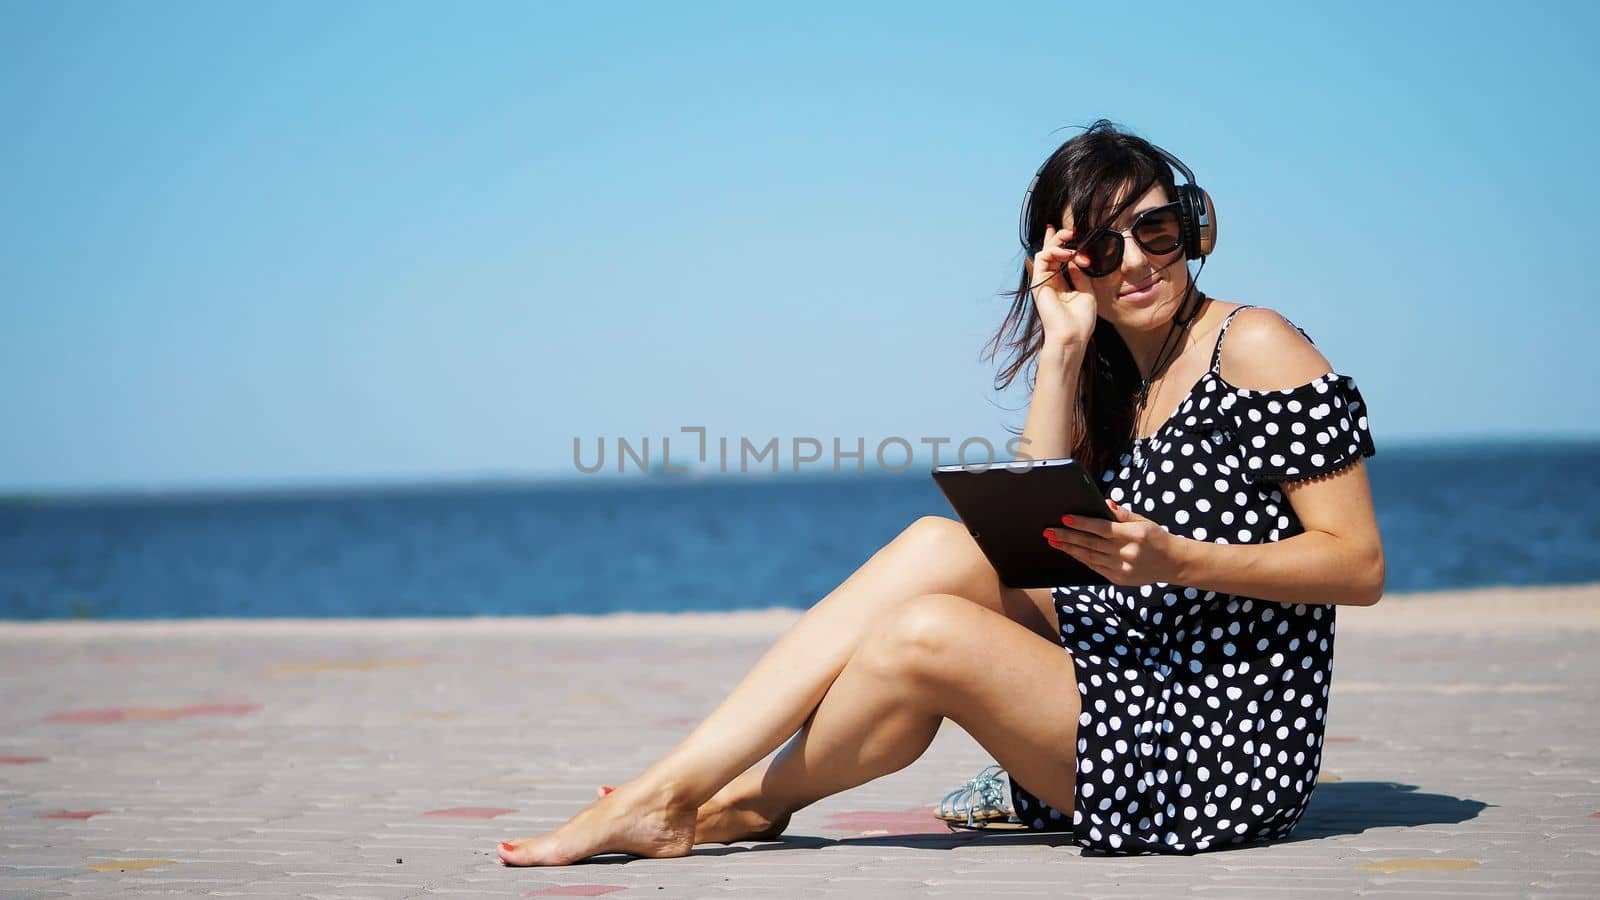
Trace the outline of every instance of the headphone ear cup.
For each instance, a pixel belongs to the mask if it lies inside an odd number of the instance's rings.
[[[1197,185],[1185,184],[1179,188],[1180,204],[1183,214],[1183,239],[1187,259],[1193,259],[1208,256],[1213,252],[1216,240],[1217,226],[1214,206],[1208,193]]]
[[[1193,185],[1185,183],[1177,186],[1177,195],[1180,212],[1180,241],[1186,259],[1195,260],[1199,255],[1199,211]]]

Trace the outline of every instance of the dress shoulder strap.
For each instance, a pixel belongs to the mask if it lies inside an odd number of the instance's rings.
[[[1220,327],[1212,357],[1211,366],[1211,372],[1218,373],[1220,366],[1220,358],[1223,339],[1227,330],[1238,313],[1246,309],[1254,307],[1250,305],[1241,305],[1229,313]]]

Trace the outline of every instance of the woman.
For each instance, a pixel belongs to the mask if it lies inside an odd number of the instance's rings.
[[[1375,604],[1383,590],[1384,562],[1362,457],[1372,453],[1361,397],[1297,329],[1271,311],[1208,298],[1198,290],[1184,260],[1205,255],[1191,219],[1172,223],[1179,187],[1162,151],[1102,120],[1061,146],[1041,168],[1024,210],[1028,258],[1010,314],[994,339],[1018,352],[1001,385],[1031,364],[1035,378],[1022,438],[1029,458],[1076,456],[1100,473],[1114,520],[1065,520],[1040,537],[1109,578],[1108,587],[1006,588],[959,521],[938,517],[919,518],[800,618],[707,718],[670,753],[548,834],[500,844],[507,865],[563,865],[606,851],[661,858],[686,855],[695,843],[775,838],[807,804],[905,767],[926,751],[944,717],[959,723],[1009,772],[1017,814],[1035,830],[1070,830],[1080,846],[1116,853],[1187,853],[1289,833],[1303,811],[1317,774],[1329,683],[1335,606]],[[970,664],[973,644],[987,648],[983,665]],[[786,741],[768,766],[750,768]]]

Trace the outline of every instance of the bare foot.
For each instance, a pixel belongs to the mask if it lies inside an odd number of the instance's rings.
[[[694,842],[730,844],[741,841],[777,841],[787,828],[791,815],[785,814],[775,817],[749,807],[740,808],[723,804],[715,798],[698,808]],[[597,797],[603,797],[616,790],[612,785],[600,785],[596,792]]]
[[[499,857],[508,866],[555,866],[566,865],[601,853],[620,853],[653,858],[688,856],[694,842],[695,809],[679,805],[664,791],[651,791],[634,783],[629,783],[598,798],[558,829],[542,836],[517,839],[499,844]]]

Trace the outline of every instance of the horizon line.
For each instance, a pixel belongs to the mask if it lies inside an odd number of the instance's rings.
[[[934,460],[929,454],[917,454],[903,469],[883,468],[874,464],[861,469],[849,468],[833,472],[820,465],[798,471],[758,469],[743,472],[689,467],[688,471],[663,472],[658,463],[649,471],[583,473],[570,471],[487,472],[476,474],[424,474],[366,478],[303,478],[279,480],[136,484],[68,485],[38,487],[0,486],[0,508],[37,503],[290,497],[319,497],[395,493],[429,493],[441,491],[545,488],[626,487],[728,484],[743,480],[770,482],[901,476],[931,470]],[[1502,435],[1394,438],[1379,448],[1403,451],[1461,449],[1532,444],[1567,445],[1600,444],[1600,433],[1580,434]]]

